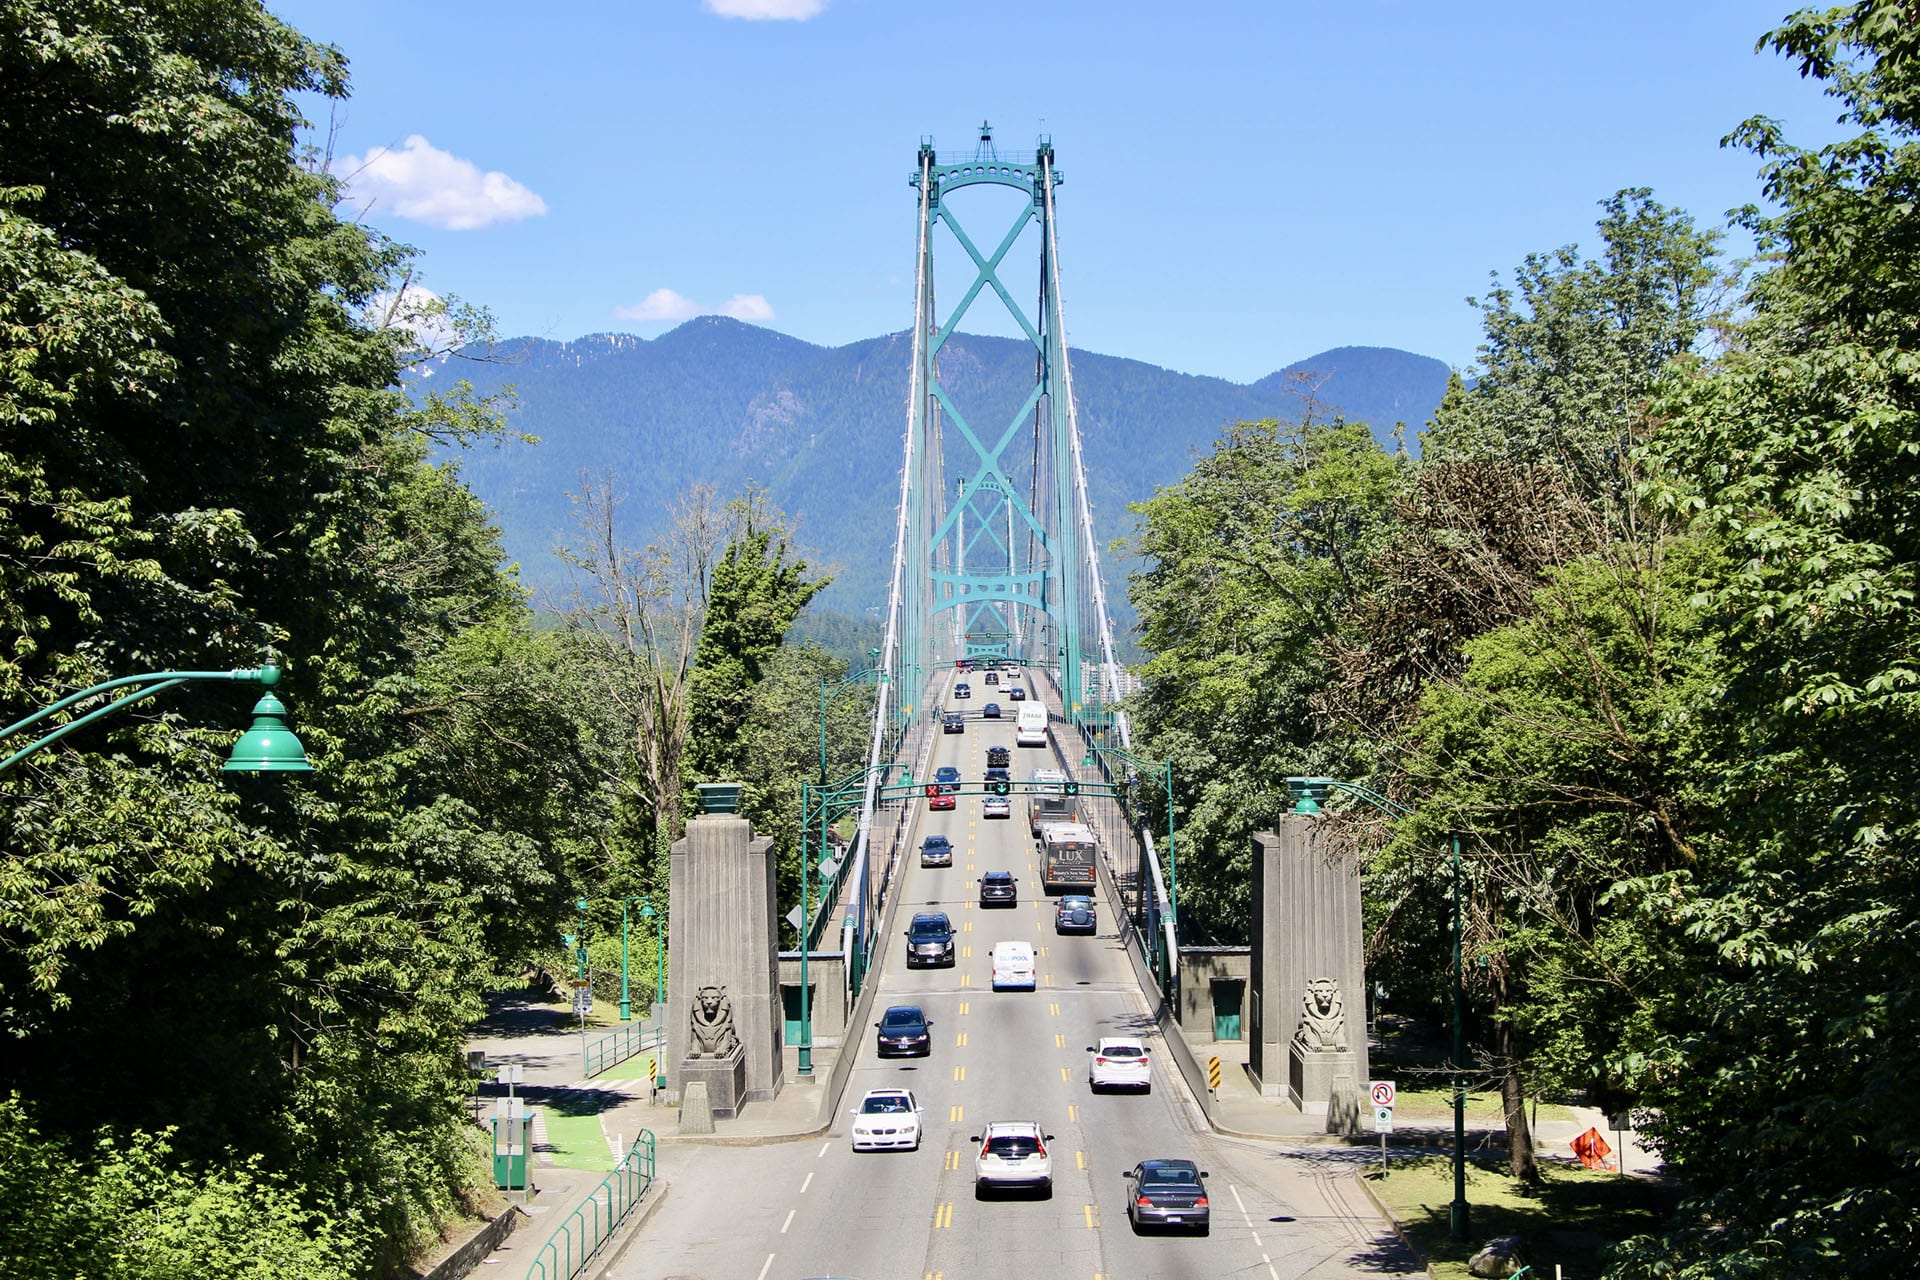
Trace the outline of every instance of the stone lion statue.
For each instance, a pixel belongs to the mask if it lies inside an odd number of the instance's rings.
[[[692,1052],[689,1056],[726,1057],[741,1046],[733,1023],[733,1012],[724,986],[707,985],[699,988],[691,1014]]]
[[[1346,1035],[1342,998],[1337,984],[1332,978],[1317,978],[1309,981],[1301,1001],[1302,1023],[1295,1037],[1301,1048],[1309,1052],[1346,1052],[1349,1048]]]

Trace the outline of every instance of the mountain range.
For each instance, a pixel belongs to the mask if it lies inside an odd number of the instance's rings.
[[[482,394],[514,388],[510,425],[539,443],[510,441],[457,454],[463,477],[496,516],[508,554],[537,594],[565,578],[554,549],[577,539],[569,492],[580,490],[582,473],[608,474],[624,497],[620,521],[627,545],[643,546],[662,528],[669,503],[695,481],[708,481],[726,498],[757,482],[792,520],[809,563],[836,576],[814,608],[858,616],[877,612],[890,570],[911,361],[910,334],[903,332],[828,348],[722,316],[692,319],[655,339],[600,333],[565,343],[526,337],[463,351],[421,371],[425,380],[465,378]],[[1311,400],[1317,416],[1367,422],[1388,448],[1400,423],[1409,449],[1444,392],[1449,368],[1438,360],[1388,348],[1342,347],[1296,362],[1250,384],[1179,373],[1131,359],[1075,351],[1071,368],[1095,527],[1104,548],[1133,527],[1126,505],[1180,480],[1232,421],[1300,418]],[[942,379],[972,421],[997,435],[1033,386],[1034,349],[1025,341],[956,333],[941,352]],[[1105,575],[1116,607],[1125,600],[1124,566],[1109,560]]]

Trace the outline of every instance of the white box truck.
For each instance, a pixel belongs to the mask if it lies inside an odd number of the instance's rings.
[[[1033,700],[1027,700],[1021,704],[1016,721],[1016,745],[1021,747],[1046,746],[1049,716],[1046,704]]]

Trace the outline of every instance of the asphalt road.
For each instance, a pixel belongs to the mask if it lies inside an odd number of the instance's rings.
[[[1266,1280],[1415,1273],[1418,1269],[1352,1185],[1352,1163],[1365,1157],[1344,1148],[1287,1149],[1209,1135],[1170,1062],[1157,1061],[1150,1094],[1093,1095],[1087,1084],[1088,1047],[1101,1035],[1150,1033],[1152,1023],[1104,902],[1097,937],[1056,937],[1018,799],[1012,821],[979,820],[980,797],[962,796],[954,812],[922,814],[918,835],[944,830],[957,846],[952,869],[909,868],[898,924],[916,909],[945,909],[959,930],[954,968],[907,970],[901,946],[888,946],[877,1004],[919,1004],[933,1023],[929,1058],[877,1059],[869,1027],[847,1086],[844,1111],[875,1086],[912,1088],[924,1108],[920,1151],[852,1154],[844,1117],[828,1140],[748,1148],[664,1146],[661,1169],[673,1191],[610,1276],[620,1280],[796,1280],[826,1276],[870,1280],[1089,1280],[1257,1277]],[[1138,1159],[1189,1156],[1210,1172],[1211,1234],[1136,1234],[1127,1220],[1124,1174]],[[1051,1196],[976,1196],[972,1137],[989,1121],[1034,1121],[1053,1135]],[[942,736],[934,760],[977,778],[987,745],[1012,743],[1013,724],[970,717],[965,734]],[[994,941],[1031,940],[1038,951],[1039,989],[993,993],[989,958]],[[1011,870],[1019,879],[1020,901],[1014,909],[978,907],[976,880],[987,870]],[[1015,749],[1014,777],[1025,778],[1042,756]],[[948,706],[973,713],[985,701],[976,699]]]

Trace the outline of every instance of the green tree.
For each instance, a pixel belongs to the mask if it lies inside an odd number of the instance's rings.
[[[1340,422],[1287,426],[1271,421],[1234,425],[1186,478],[1133,508],[1143,521],[1132,547],[1149,565],[1129,581],[1148,659],[1138,706],[1143,752],[1174,761],[1181,829],[1182,930],[1194,941],[1244,937],[1250,837],[1286,808],[1281,777],[1300,772],[1330,772],[1333,751],[1318,740],[1310,698],[1326,678],[1325,646],[1338,632],[1349,601],[1366,588],[1366,568],[1387,528],[1389,508],[1410,464],[1381,450],[1365,425]]]
[[[1878,1275],[1905,1266],[1920,1240],[1920,1165],[1903,1110],[1915,1074],[1904,1046],[1920,1040],[1920,877],[1915,877],[1920,779],[1913,743],[1920,703],[1920,633],[1914,610],[1920,551],[1920,344],[1920,250],[1912,204],[1920,182],[1920,32],[1908,4],[1864,3],[1796,13],[1764,41],[1825,83],[1854,134],[1816,150],[1790,145],[1774,121],[1752,119],[1733,136],[1763,159],[1763,191],[1778,215],[1747,214],[1773,267],[1755,281],[1740,342],[1718,366],[1676,383],[1659,407],[1666,421],[1652,451],[1668,475],[1667,499],[1728,545],[1727,569],[1701,584],[1704,615],[1733,672],[1702,711],[1714,736],[1714,823],[1692,872],[1633,885],[1648,923],[1671,946],[1670,980],[1654,1002],[1650,1028],[1628,1059],[1663,1155],[1695,1193],[1673,1232],[1629,1245],[1615,1271],[1633,1277]]]

